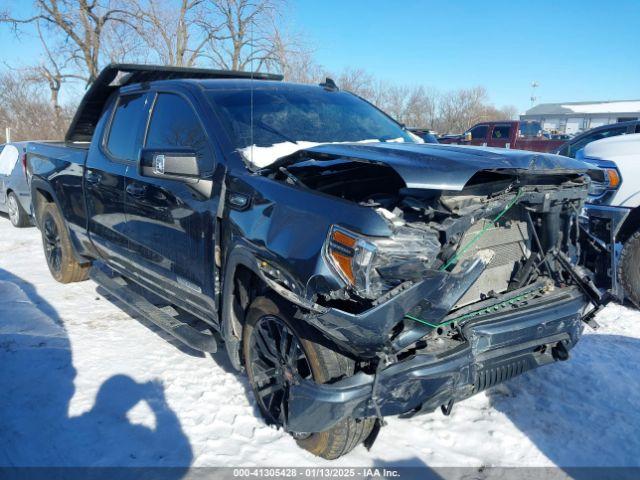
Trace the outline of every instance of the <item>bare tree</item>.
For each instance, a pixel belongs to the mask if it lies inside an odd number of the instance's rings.
[[[143,40],[158,57],[159,62],[166,65],[185,66],[194,66],[208,45],[216,36],[221,27],[214,22],[221,22],[221,19],[212,17],[205,7],[209,3],[217,3],[204,0],[148,0],[145,5],[140,5],[134,13],[139,22],[138,31]]]
[[[519,115],[519,110],[516,106],[512,105],[506,105],[499,109],[501,115],[503,119],[512,120],[517,120]]]
[[[24,80],[34,83],[46,83],[49,89],[50,95],[50,101],[56,122],[61,121],[62,111],[62,107],[59,100],[60,91],[64,82],[73,79],[83,79],[80,75],[73,73],[69,70],[69,63],[73,59],[65,45],[58,45],[56,49],[56,54],[52,54],[52,49],[49,45],[49,40],[44,37],[40,26],[40,20],[35,22],[39,40],[44,52],[43,58],[37,66],[25,68],[26,75]]]
[[[480,86],[466,89],[461,89],[444,94],[440,99],[439,110],[439,118],[437,124],[437,129],[442,133],[459,132],[464,131],[476,123],[489,119],[489,113],[487,109],[488,99],[488,95],[485,88]]]
[[[435,92],[422,86],[416,86],[409,89],[407,93],[404,110],[401,121],[408,126],[422,128],[432,128],[436,118],[436,104],[437,98]]]
[[[62,139],[66,130],[71,117],[72,109],[61,108],[57,120],[54,114],[52,105],[48,102],[44,90],[44,85],[31,82],[29,78],[29,73],[25,72],[12,71],[0,73],[0,126],[3,131],[5,127],[10,127],[12,131],[12,139],[16,141],[38,139]]]
[[[283,11],[284,3],[280,0],[211,0],[208,4],[208,20],[210,24],[219,25],[219,29],[216,34],[209,42],[207,55],[217,68],[243,71],[248,69],[257,70],[269,69],[279,65],[281,59],[277,56],[282,46],[277,43],[284,38],[278,32],[277,19]]]
[[[355,94],[371,101],[376,97],[376,84],[374,76],[360,68],[346,68],[337,76],[336,81],[341,90],[344,90]]]
[[[40,21],[48,28],[50,33],[60,35],[74,47],[73,59],[81,66],[88,83],[94,81],[99,72],[105,29],[113,22],[125,23],[135,28],[131,20],[131,11],[123,8],[113,0],[38,0],[33,0],[36,14],[29,17],[22,18],[15,16],[10,12],[3,12],[0,21],[11,24],[16,29],[21,25],[31,24]],[[124,0],[126,5],[130,5],[133,0]]]
[[[270,65],[274,70],[283,74],[285,80],[290,82],[308,84],[318,83],[326,77],[326,72],[324,68],[316,62],[313,55],[313,51],[304,40],[302,35],[288,32],[281,28],[274,26],[271,41],[273,45],[273,65]]]

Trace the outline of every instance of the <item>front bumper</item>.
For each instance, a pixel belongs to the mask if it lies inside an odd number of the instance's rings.
[[[330,384],[318,384],[302,379],[290,386],[287,430],[299,432],[316,432],[328,429],[344,418],[350,417],[361,418],[382,415],[416,414],[430,412],[440,406],[463,399],[526,371],[556,361],[551,350],[561,344],[567,352],[576,344],[583,330],[582,316],[587,300],[577,288],[570,287],[553,291],[520,308],[487,315],[470,321],[461,327],[466,341],[459,347],[439,355],[419,353],[405,360],[385,366],[374,375],[360,372],[353,376]]]

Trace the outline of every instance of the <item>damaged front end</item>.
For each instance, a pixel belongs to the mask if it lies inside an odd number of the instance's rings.
[[[311,158],[291,165],[277,165],[273,178],[349,200],[376,211],[386,221],[392,234],[387,237],[368,237],[341,225],[330,226],[321,256],[342,287],[316,292],[309,302],[314,308],[300,308],[298,316],[358,363],[355,375],[324,385],[300,379],[290,387],[287,429],[298,432],[314,432],[328,429],[344,418],[427,413],[442,405],[445,412],[457,401],[538,366],[568,358],[568,353],[578,340],[585,322],[595,327],[593,316],[607,301],[593,284],[590,272],[581,266],[579,214],[588,194],[589,178],[578,169],[531,168],[531,156],[526,168],[489,168],[470,171],[462,184],[440,189],[413,184],[401,170],[392,165],[313,152]]]

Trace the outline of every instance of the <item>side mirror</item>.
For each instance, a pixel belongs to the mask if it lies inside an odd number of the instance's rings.
[[[198,181],[200,174],[197,155],[195,150],[187,148],[165,148],[161,149],[142,149],[140,153],[139,172],[142,176],[184,181],[189,183]]]
[[[471,132],[465,132],[464,135],[464,140],[466,141],[470,141],[472,140],[472,136]]]

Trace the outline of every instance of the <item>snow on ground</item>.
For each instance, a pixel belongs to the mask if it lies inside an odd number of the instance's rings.
[[[233,372],[223,353],[210,357],[185,349],[154,327],[135,320],[97,292],[93,281],[69,285],[56,284],[48,273],[37,229],[13,229],[6,218],[0,218],[0,466],[64,465],[85,466],[242,466],[331,465],[298,448],[290,437],[265,425],[259,416],[246,379]],[[370,452],[361,446],[331,466],[407,465],[450,466],[640,466],[640,313],[618,305],[611,305],[597,317],[602,327],[597,333],[588,330],[569,361],[536,370],[456,405],[450,418],[437,413],[406,420],[391,418]]]

